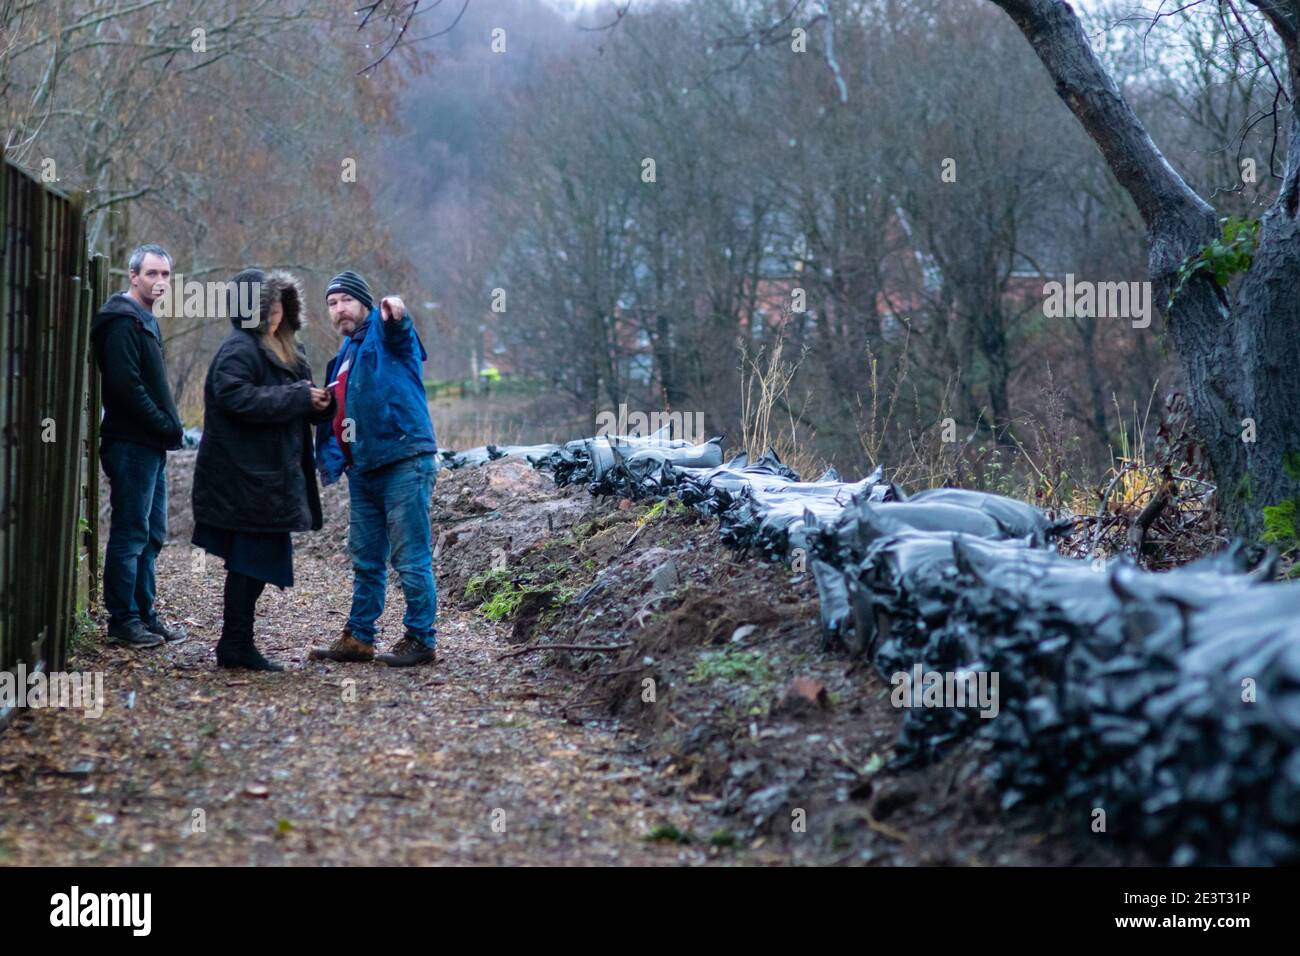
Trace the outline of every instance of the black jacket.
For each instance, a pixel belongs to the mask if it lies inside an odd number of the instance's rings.
[[[221,344],[208,370],[204,392],[205,412],[203,433],[196,462],[192,493],[194,521],[229,530],[252,532],[318,530],[324,524],[315,474],[311,423],[334,415],[334,403],[323,412],[313,412],[310,395],[311,371],[301,346],[297,362],[290,368],[263,344],[259,333],[274,300],[284,303],[284,322],[296,331],[301,325],[302,292],[294,278],[284,273],[245,270],[233,282],[261,282],[259,325],[243,329],[244,314],[234,301],[229,312],[234,329]]]
[[[107,445],[116,440],[125,440],[162,450],[181,448],[182,427],[166,376],[160,329],[152,314],[124,293],[115,293],[103,305],[93,320],[91,334],[92,345],[101,376],[104,413],[100,431],[102,444]]]

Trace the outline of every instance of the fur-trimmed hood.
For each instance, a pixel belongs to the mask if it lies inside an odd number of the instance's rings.
[[[228,310],[233,327],[252,332],[260,332],[264,327],[272,305],[277,301],[282,303],[284,312],[283,323],[295,333],[301,330],[303,323],[303,308],[305,300],[301,281],[287,271],[273,270],[269,273],[251,267],[240,272],[230,280],[231,286],[228,292]],[[256,303],[259,323],[255,326],[243,324],[254,316],[250,305]]]

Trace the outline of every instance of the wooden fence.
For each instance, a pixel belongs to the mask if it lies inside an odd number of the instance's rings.
[[[0,367],[0,671],[13,670],[21,661],[29,673],[36,669],[62,670],[79,609],[93,600],[98,574],[98,375],[88,344],[92,314],[107,296],[108,270],[102,257],[89,257],[80,199],[65,196],[6,161],[0,160]],[[10,716],[0,701],[0,726]]]

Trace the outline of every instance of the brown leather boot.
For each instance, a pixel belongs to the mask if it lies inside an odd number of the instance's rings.
[[[376,660],[389,666],[398,667],[406,667],[424,664],[432,664],[436,662],[436,652],[433,648],[429,648],[409,633],[388,652],[379,654]]]
[[[320,648],[313,648],[309,653],[309,660],[330,660],[338,662],[356,662],[365,663],[372,662],[374,658],[374,646],[361,641],[354,637],[345,627],[338,639],[330,647]]]

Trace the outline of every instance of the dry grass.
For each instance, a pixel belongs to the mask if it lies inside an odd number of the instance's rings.
[[[800,442],[801,417],[795,413],[790,394],[790,386],[806,354],[806,349],[793,364],[783,358],[784,342],[778,341],[772,348],[759,348],[757,353],[741,352],[741,445],[752,458],[760,456],[770,448],[788,466],[807,479],[814,478],[826,470],[825,461]]]
[[[1184,455],[1158,437],[1155,448],[1148,442],[1158,418],[1162,436],[1167,430],[1166,410],[1153,389],[1143,409],[1136,402],[1127,412],[1113,399],[1118,428],[1108,467],[1101,471],[1084,453],[1066,410],[1067,396],[1050,375],[1032,414],[1018,419],[999,441],[978,425],[956,429],[956,374],[946,382],[937,414],[923,429],[904,429],[899,419],[923,420],[919,394],[910,381],[906,338],[891,371],[880,357],[868,351],[865,390],[854,398],[858,411],[855,426],[860,452],[871,467],[886,465],[887,477],[909,490],[948,486],[988,491],[1024,500],[1044,510],[1051,519],[1074,519],[1074,530],[1060,543],[1061,552],[1078,557],[1110,557],[1130,551],[1129,532],[1143,510],[1161,490],[1168,467],[1172,483],[1169,503],[1148,529],[1139,560],[1149,568],[1175,567],[1225,545],[1213,507],[1213,487],[1201,474],[1176,470]],[[824,472],[827,463],[810,438],[815,433],[792,392],[807,351],[791,361],[780,341],[770,347],[740,353],[740,445],[754,458],[771,449],[801,476],[812,479]],[[555,394],[436,400],[431,405],[441,447],[461,449],[484,445],[566,440],[591,432],[590,421],[573,413],[571,401]],[[1180,442],[1189,438],[1178,423],[1171,432]]]
[[[1115,401],[1117,417],[1120,424],[1119,449],[1112,448],[1111,463],[1099,486],[1088,490],[1076,487],[1065,506],[1065,515],[1075,517],[1075,530],[1059,545],[1062,552],[1073,556],[1108,558],[1128,553],[1149,569],[1166,569],[1182,565],[1225,546],[1228,539],[1220,530],[1213,504],[1214,486],[1198,476],[1176,473],[1176,448],[1163,448],[1158,452],[1147,444],[1155,398],[1155,388],[1141,415],[1135,403],[1128,418]],[[1141,554],[1134,554],[1129,535],[1142,512],[1162,490],[1168,481],[1168,502],[1147,530]]]
[[[575,415],[568,400],[551,392],[534,395],[517,394],[465,397],[440,397],[429,402],[430,413],[434,423],[439,447],[460,450],[492,444],[531,444],[551,441],[561,443],[593,433],[594,425],[588,416]]]

